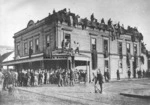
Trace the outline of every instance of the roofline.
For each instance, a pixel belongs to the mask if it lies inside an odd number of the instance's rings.
[[[34,22],[34,26],[32,26],[29,28],[27,27],[15,33],[14,34],[13,38],[15,38],[21,35],[22,34],[28,33],[26,32],[28,28],[28,31],[32,30],[41,26],[44,25],[45,21],[45,20],[47,17],[43,19],[35,23]]]

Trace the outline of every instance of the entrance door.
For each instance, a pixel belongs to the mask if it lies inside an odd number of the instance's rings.
[[[133,77],[136,78],[136,62],[135,61],[131,64],[133,64]]]

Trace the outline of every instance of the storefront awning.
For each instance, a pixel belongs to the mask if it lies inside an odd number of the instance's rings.
[[[37,57],[35,58],[30,58],[29,60],[29,58],[17,60],[13,60],[5,62],[2,63],[2,66],[5,66],[18,64],[32,62],[39,61],[43,60],[43,57]]]

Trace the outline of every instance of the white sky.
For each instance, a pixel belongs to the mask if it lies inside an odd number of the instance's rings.
[[[73,12],[80,15],[82,18],[87,17],[89,20],[91,14],[94,13],[95,18],[99,19],[97,20],[100,21],[103,17],[106,23],[110,17],[114,21],[112,22],[116,22],[120,21],[120,24],[124,24],[125,28],[129,25],[133,27],[136,26],[141,33],[142,31],[142,33],[144,37],[144,41],[147,45],[146,46],[150,51],[150,42],[149,44],[150,34],[149,28],[150,20],[150,0],[0,0],[0,45],[3,45],[14,46],[14,41],[12,37],[13,37],[14,33],[15,33],[26,27],[29,20],[34,20],[35,22],[44,18],[49,15],[47,14],[52,12],[54,8],[57,11],[66,8],[70,8],[71,12]]]

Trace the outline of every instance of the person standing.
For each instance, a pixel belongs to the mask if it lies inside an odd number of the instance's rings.
[[[130,69],[129,71],[128,69],[128,79],[130,79],[131,73]]]
[[[34,86],[34,71],[32,69],[31,74],[31,86]]]
[[[8,70],[8,75],[9,73],[8,78],[8,90],[9,94],[13,94],[12,93],[13,88],[14,76],[12,68],[11,70]]]
[[[2,72],[2,69],[0,69],[0,94],[1,96],[2,87],[3,89],[3,84],[4,76]]]
[[[58,79],[58,84],[59,88],[61,86],[63,86],[63,80],[61,72],[61,69],[59,69],[57,73]]]
[[[95,93],[97,93],[97,87],[96,86],[97,82],[99,82],[100,88],[100,93],[102,93],[103,89],[103,85],[102,87],[103,83],[103,77],[99,68],[97,71],[97,76],[93,78],[95,78]]]
[[[24,86],[25,82],[25,73],[23,68],[21,76],[21,86]]]
[[[27,74],[27,86],[30,86],[31,77],[30,72],[28,69]]]
[[[110,78],[110,74],[108,68],[107,70],[107,82],[109,82]]]
[[[42,84],[44,84],[45,75],[44,74],[44,69],[42,72],[43,77],[42,78]]]
[[[70,71],[70,86],[74,86],[74,74],[72,68]]]
[[[42,85],[42,77],[43,79],[42,71],[40,71],[39,76],[39,85]]]
[[[18,86],[18,72],[16,71],[14,71],[15,75],[15,86]]]
[[[8,86],[8,82],[10,74],[9,73],[9,68],[4,74],[4,79],[3,86],[3,90],[7,90]]]
[[[107,82],[108,81],[107,74],[106,68],[104,72],[105,82]]]
[[[50,75],[50,71],[48,69],[47,74],[47,80],[46,81],[48,85],[49,83]]]
[[[145,78],[145,71],[143,69],[143,78]]]
[[[34,79],[34,85],[37,86],[38,86],[38,75],[39,75],[36,69]]]
[[[143,77],[142,76],[142,73],[140,69],[139,71],[139,78]]]
[[[29,79],[28,74],[26,69],[25,74],[25,86],[27,86],[28,82],[28,77]]]
[[[140,78],[140,70],[137,71],[138,78]]]
[[[21,86],[22,86],[22,73],[23,72],[19,71],[18,76],[18,85]]]
[[[120,74],[118,69],[117,72],[117,80],[120,80]]]
[[[65,85],[67,86],[69,82],[67,81],[69,81],[68,78],[68,73],[66,69],[65,74]]]
[[[137,77],[139,78],[139,67],[137,67],[136,70]]]
[[[44,76],[44,84],[47,84],[47,71],[45,69]]]
[[[21,76],[21,86],[24,86],[24,70],[22,70],[21,73],[20,78]]]
[[[78,41],[76,44],[76,48],[75,53],[78,53],[79,55],[79,49],[80,45]]]

